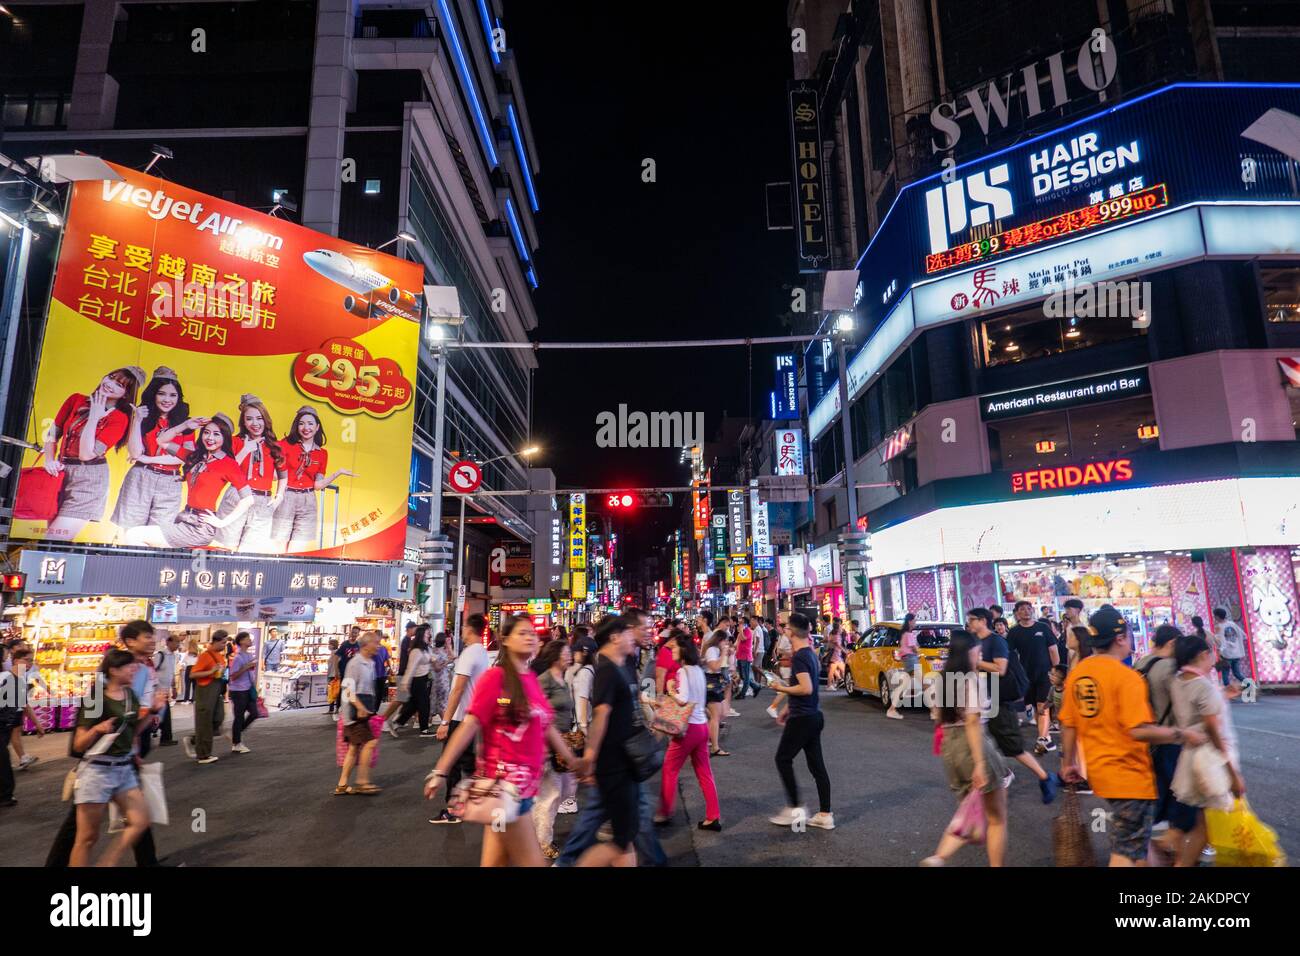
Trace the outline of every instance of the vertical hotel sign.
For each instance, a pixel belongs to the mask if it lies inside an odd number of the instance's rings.
[[[801,272],[819,271],[819,264],[829,257],[829,243],[826,218],[825,173],[823,161],[818,98],[816,91],[803,83],[791,84],[788,89],[792,145],[793,177],[795,196],[795,217],[798,239],[799,268]]]

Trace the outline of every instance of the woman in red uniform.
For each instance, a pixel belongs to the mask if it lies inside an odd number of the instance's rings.
[[[170,522],[180,510],[183,502],[181,470],[185,456],[195,448],[192,433],[197,423],[189,421],[189,412],[176,372],[162,365],[155,370],[141,397],[141,403],[134,407],[127,438],[128,453],[133,463],[122,482],[111,521],[123,530],[142,525],[164,525]]]
[[[272,518],[285,495],[286,470],[284,453],[276,436],[270,415],[264,403],[256,395],[244,394],[240,398],[239,430],[233,439],[234,461],[244,473],[255,501],[240,519],[224,527],[216,540],[218,544],[233,551],[249,553],[270,551]],[[227,494],[217,512],[222,518],[231,513],[237,505],[237,499]]]
[[[91,395],[73,393],[61,406],[52,425],[46,432],[43,445],[44,468],[51,475],[63,473],[64,479],[58,495],[58,511],[48,526],[45,538],[70,541],[91,521],[103,521],[111,477],[105,456],[109,448],[120,449],[126,442],[127,431],[137,394],[145,379],[144,370],[133,366],[119,368],[106,375]]]
[[[326,476],[328,454],[324,448],[326,437],[317,411],[311,406],[303,406],[297,412],[286,437],[280,444],[284,455],[286,472],[286,494],[274,513],[272,535],[278,551],[287,552],[292,549],[308,550],[318,543],[318,491],[330,485],[340,476],[354,476],[351,471],[342,468]]]
[[[187,492],[186,506],[171,522],[158,526],[141,526],[130,529],[124,538],[125,544],[163,548],[199,548],[211,545],[221,529],[241,518],[254,501],[246,478],[234,459],[231,421],[226,415],[219,413],[202,424],[197,448],[186,457],[184,476]],[[217,517],[218,502],[228,485],[238,500],[236,506],[227,516]]]

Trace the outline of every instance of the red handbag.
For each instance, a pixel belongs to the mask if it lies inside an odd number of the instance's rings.
[[[20,520],[50,521],[58,514],[58,498],[66,475],[62,470],[53,476],[38,464],[21,469],[13,511],[13,519]],[[39,453],[36,460],[39,463],[41,457]]]

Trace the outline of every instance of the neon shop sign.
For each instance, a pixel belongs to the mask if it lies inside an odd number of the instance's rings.
[[[1092,462],[1082,465],[1067,465],[1016,472],[1011,475],[1011,489],[1013,493],[1053,490],[1068,490],[1130,481],[1133,477],[1131,458]]]

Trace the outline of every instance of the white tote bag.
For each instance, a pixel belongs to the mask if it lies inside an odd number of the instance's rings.
[[[145,799],[151,825],[169,825],[169,816],[163,782],[163,765],[159,763],[143,764],[138,770],[141,790]],[[109,832],[116,832],[124,827],[124,821],[120,810],[115,802],[110,801],[109,810]]]

